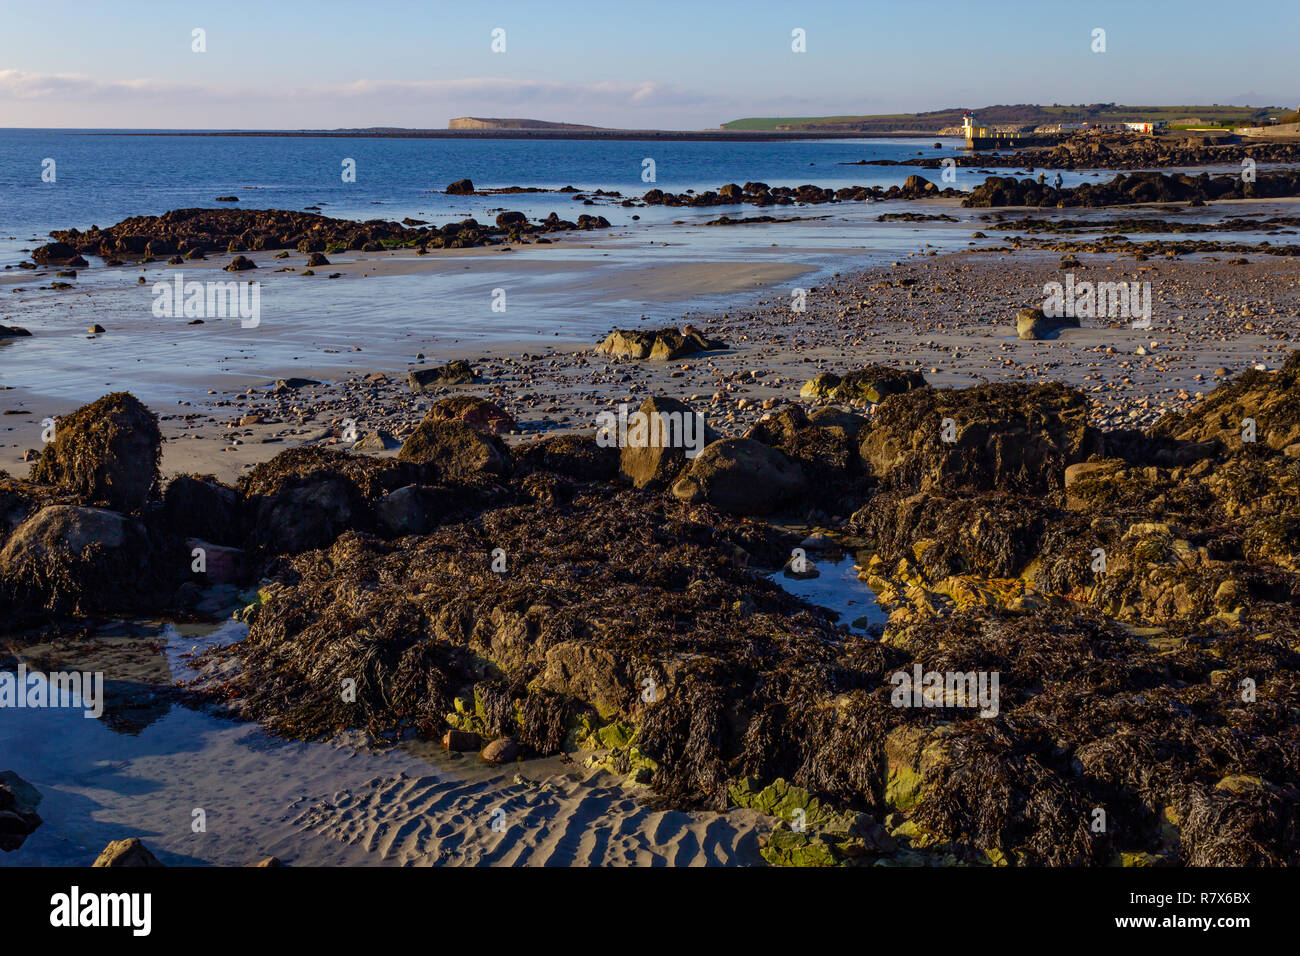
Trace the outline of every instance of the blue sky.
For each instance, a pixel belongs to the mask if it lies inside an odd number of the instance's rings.
[[[440,127],[455,115],[516,116],[633,128],[707,128],[743,116],[892,112],[1005,103],[1241,104],[1295,106],[1300,98],[1294,43],[1300,31],[1300,0],[1075,2],[1004,0],[913,0],[891,3],[643,0],[411,3],[392,0],[181,3],[126,0],[107,2],[4,0],[0,4],[0,127],[293,128],[368,126]],[[806,30],[807,53],[791,52],[791,30]],[[191,52],[191,30],[206,30],[206,53]],[[1106,30],[1106,53],[1092,53],[1092,30]],[[505,29],[506,52],[493,54],[491,30]]]

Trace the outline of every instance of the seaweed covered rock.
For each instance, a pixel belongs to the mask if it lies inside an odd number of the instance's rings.
[[[662,360],[671,360],[702,352],[725,349],[725,343],[708,338],[695,329],[688,327],[685,331],[669,328],[654,330],[614,330],[596,347],[596,351],[615,358]]]
[[[245,548],[257,554],[292,554],[330,544],[340,533],[351,528],[370,528],[374,519],[369,505],[388,492],[419,481],[422,471],[412,463],[309,447],[290,449],[258,465],[240,479],[238,489],[243,498],[242,515]]]
[[[838,402],[865,402],[877,404],[890,395],[918,388],[926,387],[927,383],[920,372],[873,364],[852,371],[841,377],[833,373],[821,373],[801,387],[800,396],[806,399],[822,399]]]
[[[501,440],[493,435],[477,431],[461,421],[441,418],[442,411],[431,410],[403,445],[398,455],[399,460],[433,468],[439,476],[453,480],[485,475],[502,476],[510,471],[510,452]]]
[[[1151,429],[1153,436],[1191,443],[1212,443],[1220,450],[1235,451],[1250,447],[1270,452],[1283,452],[1292,458],[1300,458],[1300,351],[1294,351],[1275,374],[1251,369],[1216,389],[1186,411],[1168,413]]]
[[[55,437],[32,468],[32,479],[54,485],[75,495],[80,502],[127,512],[140,509],[158,486],[162,437],[154,414],[129,393],[120,392],[107,395],[56,422]]]
[[[620,454],[615,448],[600,446],[592,436],[561,435],[548,437],[516,447],[513,451],[516,463],[524,471],[545,471],[584,481],[612,481],[618,476]]]
[[[889,397],[879,405],[869,427],[863,431],[859,451],[871,474],[888,487],[932,491],[953,490],[962,491],[993,490],[1049,492],[1063,487],[1065,466],[1083,460],[1100,447],[1100,437],[1088,423],[1088,401],[1081,392],[1056,383],[1040,384],[1003,383],[960,389],[917,389]]]
[[[998,716],[953,721],[948,710],[907,710],[918,730],[889,736],[891,804],[909,817],[917,836],[938,841],[968,839],[1011,862],[1056,866],[1106,863],[1124,853],[1146,852],[1177,862],[1217,865],[1295,861],[1300,850],[1296,829],[1279,825],[1287,807],[1296,807],[1295,768],[1285,755],[1300,742],[1291,723],[1300,702],[1300,686],[1294,678],[1294,647],[1276,637],[1240,638],[1216,629],[1184,631],[1175,652],[1092,614],[1043,610],[1032,614],[963,615],[899,629],[887,639],[906,648],[925,672],[998,674]],[[1197,817],[1204,794],[1229,774],[1269,781],[1252,806],[1237,806],[1233,831],[1254,834],[1232,850]],[[1095,807],[1107,812],[1106,832],[1091,831]],[[1182,821],[1181,838],[1169,844],[1169,821]],[[1242,694],[1241,676],[1260,682],[1256,693]],[[1234,662],[1228,675],[1222,670],[1225,659]]]
[[[799,466],[780,451],[751,439],[722,439],[707,446],[671,488],[673,496],[690,503],[706,502],[725,512],[741,515],[765,515],[793,501],[806,490],[807,480]]]
[[[832,408],[820,408],[810,416],[798,405],[789,405],[776,413],[765,415],[744,436],[778,449],[800,464],[812,483],[814,493],[821,494],[833,490],[835,485],[861,472],[861,461],[858,451],[858,438],[868,420],[862,416]]]
[[[349,532],[328,550],[295,557],[280,589],[260,608],[247,641],[215,653],[239,656],[243,665],[231,703],[242,713],[268,720],[281,732],[319,735],[340,726],[370,727],[377,732],[411,726],[440,739],[449,725],[490,738],[510,736],[531,752],[552,752],[563,744],[584,712],[600,726],[621,719],[638,726],[638,750],[658,765],[655,784],[689,803],[725,806],[728,763],[767,779],[796,773],[803,757],[786,746],[771,747],[775,716],[790,702],[810,715],[839,688],[878,684],[881,664],[890,652],[836,630],[828,613],[815,610],[744,567],[751,562],[775,566],[789,554],[789,542],[770,530],[656,496],[592,488],[563,505],[498,507],[394,544]],[[342,700],[336,689],[349,676],[357,682],[356,702]],[[643,697],[648,679],[658,688],[650,704]],[[496,549],[505,553],[504,570],[494,570]],[[808,735],[809,746],[826,744],[821,734]]]
[[[49,614],[60,616],[149,612],[169,606],[190,561],[179,541],[154,534],[141,523],[119,513],[100,508],[71,505],[50,505],[39,510],[13,531],[0,554],[0,603],[25,614]]]
[[[495,403],[473,396],[453,396],[435,401],[427,411],[426,421],[458,421],[476,431],[494,435],[517,431],[519,426],[512,417]]]

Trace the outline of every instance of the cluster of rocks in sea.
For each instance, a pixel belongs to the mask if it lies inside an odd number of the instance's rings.
[[[534,223],[519,211],[498,213],[494,224],[485,224],[471,218],[441,226],[407,226],[380,219],[361,222],[331,218],[314,213],[277,210],[191,208],[174,210],[159,216],[134,216],[108,228],[56,230],[50,234],[55,241],[36,248],[31,255],[36,263],[86,266],[85,254],[99,256],[110,262],[177,257],[178,261],[200,259],[211,253],[294,249],[309,254],[354,251],[375,252],[394,248],[453,249],[522,241],[555,232],[609,228],[609,221],[602,216],[580,215],[575,223],[554,213]]]
[[[751,807],[778,817],[763,854],[775,864],[1288,865],[1300,862],[1300,669],[1300,352],[1276,372],[1247,372],[1149,429],[1096,429],[1085,393],[1058,383],[1004,383],[940,390],[911,369],[851,368],[808,383],[805,400],[760,419],[742,438],[707,433],[698,457],[673,444],[607,446],[585,433],[508,445],[498,435],[505,413],[468,394],[435,402],[393,458],[298,446],[254,468],[233,487],[201,474],[160,479],[158,424],[130,394],[114,393],[64,419],[29,480],[0,475],[0,609],[17,623],[81,616],[193,614],[206,588],[247,588],[248,638],[200,658],[205,677],[185,691],[288,736],[315,737],[359,727],[384,740],[415,733],[499,762],[578,749],[675,807]],[[787,592],[771,578],[802,547],[816,560],[828,538],[857,551],[861,571],[890,613],[887,626],[867,634]],[[894,678],[914,671],[1000,674],[998,713],[898,705]],[[678,422],[692,407],[660,394],[638,410]],[[829,517],[819,537],[791,531],[811,509]]]
[[[943,188],[918,175],[909,175],[902,186],[881,187],[851,186],[832,188],[806,184],[795,187],[772,187],[763,182],[729,183],[719,188],[698,193],[692,191],[676,194],[657,189],[646,192],[640,200],[647,206],[707,206],[749,204],[761,206],[828,203],[846,201],[875,201],[891,199],[921,199],[960,196],[961,192],[952,188]]]
[[[1240,175],[1223,175],[1146,172],[1119,174],[1107,183],[1083,183],[1074,187],[1060,188],[1028,178],[989,177],[964,197],[962,205],[968,207],[1024,206],[1095,207],[1138,204],[1186,202],[1198,205],[1213,200],[1289,197],[1300,195],[1300,170],[1285,169],[1259,174],[1254,180],[1246,180]]]

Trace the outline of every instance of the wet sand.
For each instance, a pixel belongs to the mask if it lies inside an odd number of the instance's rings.
[[[1107,254],[1079,254],[1078,280],[1151,282],[1152,328],[1140,330],[1123,321],[1088,319],[1051,341],[1019,341],[1013,328],[1017,309],[1041,301],[1044,283],[1064,278],[1055,252],[1003,247],[948,254],[927,253],[835,278],[809,292],[804,313],[792,311],[788,285],[768,285],[728,311],[679,315],[729,344],[726,350],[671,362],[611,361],[592,350],[598,339],[534,338],[480,347],[464,344],[440,348],[427,364],[465,357],[480,371],[485,383],[455,389],[496,400],[519,421],[522,433],[509,440],[593,428],[599,411],[663,393],[691,402],[724,434],[740,433],[767,410],[798,399],[799,387],[816,374],[880,362],[919,369],[936,386],[962,386],[984,381],[1063,381],[1083,388],[1094,400],[1094,420],[1103,426],[1142,425],[1212,389],[1221,376],[1259,364],[1275,369],[1298,340],[1300,262],[1288,257],[1252,255],[1246,265],[1229,265],[1230,253],[1136,262]],[[343,444],[343,421],[353,419],[359,436],[380,428],[401,438],[412,430],[433,397],[411,394],[405,372],[426,362],[378,363],[364,347],[341,355],[345,368],[304,362],[260,374],[209,375],[206,399],[153,406],[164,420],[164,473],[211,473],[228,480],[293,444]],[[80,403],[52,401],[23,388],[0,392],[0,467],[24,475],[23,454],[39,447],[40,419],[67,412]],[[775,267],[714,262],[645,267],[641,281],[723,288],[790,280]],[[310,377],[325,384],[273,395],[276,376]],[[607,327],[651,327],[663,323],[609,315]],[[470,264],[487,258],[481,254],[462,257]]]

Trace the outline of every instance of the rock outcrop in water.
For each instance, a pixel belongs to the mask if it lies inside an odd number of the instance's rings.
[[[294,249],[306,254],[351,251],[380,251],[390,248],[467,248],[560,231],[608,228],[609,222],[604,217],[583,215],[575,222],[561,219],[554,213],[535,224],[520,216],[503,225],[487,225],[468,219],[439,227],[425,226],[414,228],[383,220],[353,221],[288,210],[218,209],[189,208],[170,211],[160,216],[131,217],[109,228],[56,230],[50,234],[56,240],[33,251],[36,262],[71,264],[70,256],[97,255],[109,259],[142,259],[180,255],[198,258],[205,253],[224,251],[232,253],[267,250]]]
[[[1199,203],[1215,200],[1300,196],[1300,170],[1280,170],[1258,175],[1254,181],[1245,182],[1240,175],[1222,175],[1145,172],[1118,175],[1107,183],[1084,183],[1075,187],[1058,189],[1029,178],[1017,180],[1013,177],[989,177],[963,199],[962,205],[968,207],[1037,206],[1072,207],[1100,207],[1132,204],[1186,202]]]

